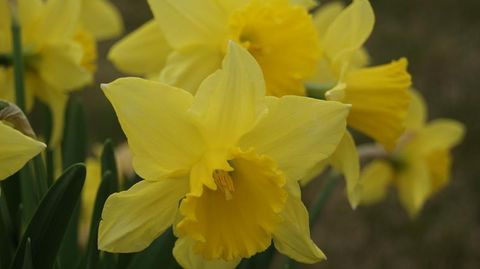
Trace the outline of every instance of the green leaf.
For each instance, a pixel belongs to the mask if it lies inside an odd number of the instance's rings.
[[[22,268],[24,265],[24,258],[26,254],[28,237],[31,239],[31,254],[34,268],[39,269],[50,269],[54,265],[55,259],[66,230],[67,225],[80,198],[82,188],[85,180],[86,172],[85,166],[81,164],[76,164],[66,170],[48,191],[38,207],[25,232],[20,243],[10,268],[13,269]]]
[[[66,120],[64,136],[62,143],[62,153],[63,167],[64,169],[72,164],[85,161],[87,153],[87,145],[86,122],[85,115],[82,103],[78,100],[74,98],[70,98],[66,115]],[[73,268],[77,263],[80,257],[80,248],[78,242],[78,232],[79,214],[80,210],[77,206],[73,211],[73,214],[68,226],[65,236],[60,249],[59,259],[60,266],[64,268]]]
[[[101,182],[96,196],[92,218],[88,243],[85,257],[81,264],[78,268],[86,268],[90,269],[99,268],[99,263],[100,259],[98,247],[97,245],[99,224],[101,219],[101,215],[105,202],[109,196],[112,192],[113,186],[117,183],[111,172],[107,170],[104,174]]]
[[[114,151],[114,147],[112,142],[111,139],[107,139],[104,144],[103,151],[101,157],[101,171],[103,176],[108,170],[110,172],[113,179],[112,181],[110,193],[112,193],[118,191],[118,181],[119,179],[117,166]]]
[[[87,154],[87,142],[86,121],[83,106],[80,101],[79,101],[71,97],[68,107],[66,115],[66,119],[65,130],[64,136],[62,144],[62,151],[63,169],[65,169],[73,164],[85,161]]]
[[[24,256],[23,265],[22,269],[33,269],[32,259],[31,244],[31,239],[29,238],[27,238],[25,249],[25,254]]]
[[[1,187],[0,189],[0,249],[0,268],[7,268],[11,261],[11,259],[14,253],[15,233],[9,210],[7,205],[7,201],[5,196],[5,192]]]
[[[129,269],[146,268],[144,269],[155,268],[172,269],[177,268],[181,268],[176,262],[173,256],[172,251],[176,238],[173,233],[172,229],[168,229],[162,236],[157,239],[145,250],[141,252],[134,255],[128,268]]]

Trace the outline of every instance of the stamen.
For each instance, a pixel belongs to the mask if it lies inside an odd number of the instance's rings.
[[[223,170],[214,170],[213,173],[213,177],[216,184],[219,189],[225,193],[225,198],[226,200],[230,200],[233,198],[232,194],[235,190],[233,183],[233,181],[228,172],[227,172]]]

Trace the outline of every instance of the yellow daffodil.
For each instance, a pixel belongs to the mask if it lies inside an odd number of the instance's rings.
[[[186,89],[194,93],[203,79],[219,67],[226,51],[228,40],[234,40],[247,49],[255,58],[263,70],[268,95],[281,96],[287,94],[304,95],[303,80],[312,74],[320,55],[318,40],[314,25],[306,7],[311,6],[313,1],[265,0],[248,0],[244,1],[230,0],[221,1],[179,0],[150,0],[149,3],[155,18],[114,46],[108,57],[124,72],[154,77],[163,82]]]
[[[19,0],[17,8],[19,21],[22,31],[22,42],[25,66],[25,90],[27,111],[31,110],[35,97],[49,106],[52,112],[54,125],[50,144],[54,146],[58,145],[62,136],[65,106],[68,97],[68,93],[91,82],[94,66],[92,62],[96,58],[94,40],[88,33],[79,27],[80,5],[80,0],[50,0],[46,1],[30,0]],[[7,61],[12,59],[11,20],[10,8],[7,0],[0,0],[0,55],[5,61],[0,68],[0,97],[14,102],[13,77],[12,62]]]
[[[81,7],[81,23],[85,28],[88,31],[94,35],[97,40],[101,40],[113,38],[119,36],[123,31],[123,24],[121,16],[119,12],[115,6],[107,0],[82,0]]]
[[[323,98],[353,105],[347,121],[349,126],[369,136],[389,150],[392,150],[396,142],[404,130],[404,122],[410,100],[408,90],[411,84],[411,78],[407,71],[407,60],[402,58],[389,64],[370,67],[365,67],[369,60],[363,45],[371,33],[374,25],[374,14],[370,3],[366,0],[356,0],[343,10],[342,4],[334,3],[329,4],[322,8],[315,14],[314,19],[319,35],[323,56],[311,81],[327,89]],[[312,171],[310,176],[304,179],[305,184],[329,164],[343,172],[347,180],[347,187],[350,203],[354,207],[359,203],[359,192],[361,187],[358,182],[359,172],[358,154],[352,137],[347,133],[341,143],[338,150],[334,153],[331,159],[319,164]]]
[[[143,250],[169,226],[173,225],[177,240],[173,252],[178,262],[185,268],[233,268],[244,258],[265,250],[273,242],[279,251],[301,262],[312,263],[322,260],[324,256],[310,238],[307,211],[301,201],[298,180],[316,163],[326,158],[333,152],[344,133],[349,106],[336,102],[323,101],[297,96],[265,97],[265,84],[261,68],[250,54],[234,42],[230,42],[222,68],[203,81],[194,97],[188,91],[152,81],[135,78],[123,78],[102,87],[107,97],[113,105],[132,151],[134,169],[144,179],[127,191],[114,194],[108,198],[103,210],[99,233],[99,248],[111,252],[133,252]]]
[[[453,120],[445,119],[436,119],[426,124],[426,112],[425,105],[419,94],[414,92],[407,120],[407,130],[397,144],[394,151],[380,159],[372,161],[364,169],[361,176],[363,186],[362,203],[369,204],[377,202],[384,198],[389,186],[393,184],[397,187],[400,200],[411,217],[415,217],[419,212],[427,199],[447,185],[452,162],[450,152],[451,148],[461,142],[465,132],[463,124]]]
[[[3,180],[12,175],[19,170],[31,159],[45,149],[46,145],[23,134],[12,127],[7,123],[0,121],[0,180]]]

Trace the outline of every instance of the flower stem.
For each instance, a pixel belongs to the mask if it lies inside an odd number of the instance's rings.
[[[310,223],[310,228],[314,228],[313,227],[316,221],[320,216],[325,205],[331,196],[340,179],[340,174],[337,172],[332,170],[329,174],[324,187],[318,195],[314,201],[309,209]]]
[[[12,35],[13,59],[15,90],[16,104],[21,110],[25,111],[25,102],[24,79],[24,62],[22,50],[21,29],[18,19],[16,7],[12,7],[12,14],[11,29]]]

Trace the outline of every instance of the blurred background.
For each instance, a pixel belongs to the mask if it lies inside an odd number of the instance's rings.
[[[417,219],[411,220],[400,205],[394,191],[384,203],[370,207],[361,207],[355,211],[350,210],[342,186],[338,186],[323,211],[317,224],[311,232],[314,240],[328,256],[328,261],[314,265],[304,266],[299,268],[392,268],[480,268],[480,134],[480,0],[371,0],[376,14],[376,23],[374,31],[367,44],[373,64],[382,64],[406,55],[409,60],[409,70],[413,76],[414,86],[424,95],[429,107],[429,118],[447,117],[462,121],[467,126],[467,136],[461,145],[454,150],[454,165],[449,186],[428,202]],[[99,50],[99,61],[96,83],[79,94],[86,106],[91,143],[102,142],[111,136],[117,144],[125,141],[112,109],[99,88],[99,83],[106,83],[122,76],[105,57],[115,40],[100,43]],[[111,0],[122,12],[127,34],[153,17],[145,0]],[[305,203],[309,204],[324,182],[318,180],[308,186],[304,193]]]

